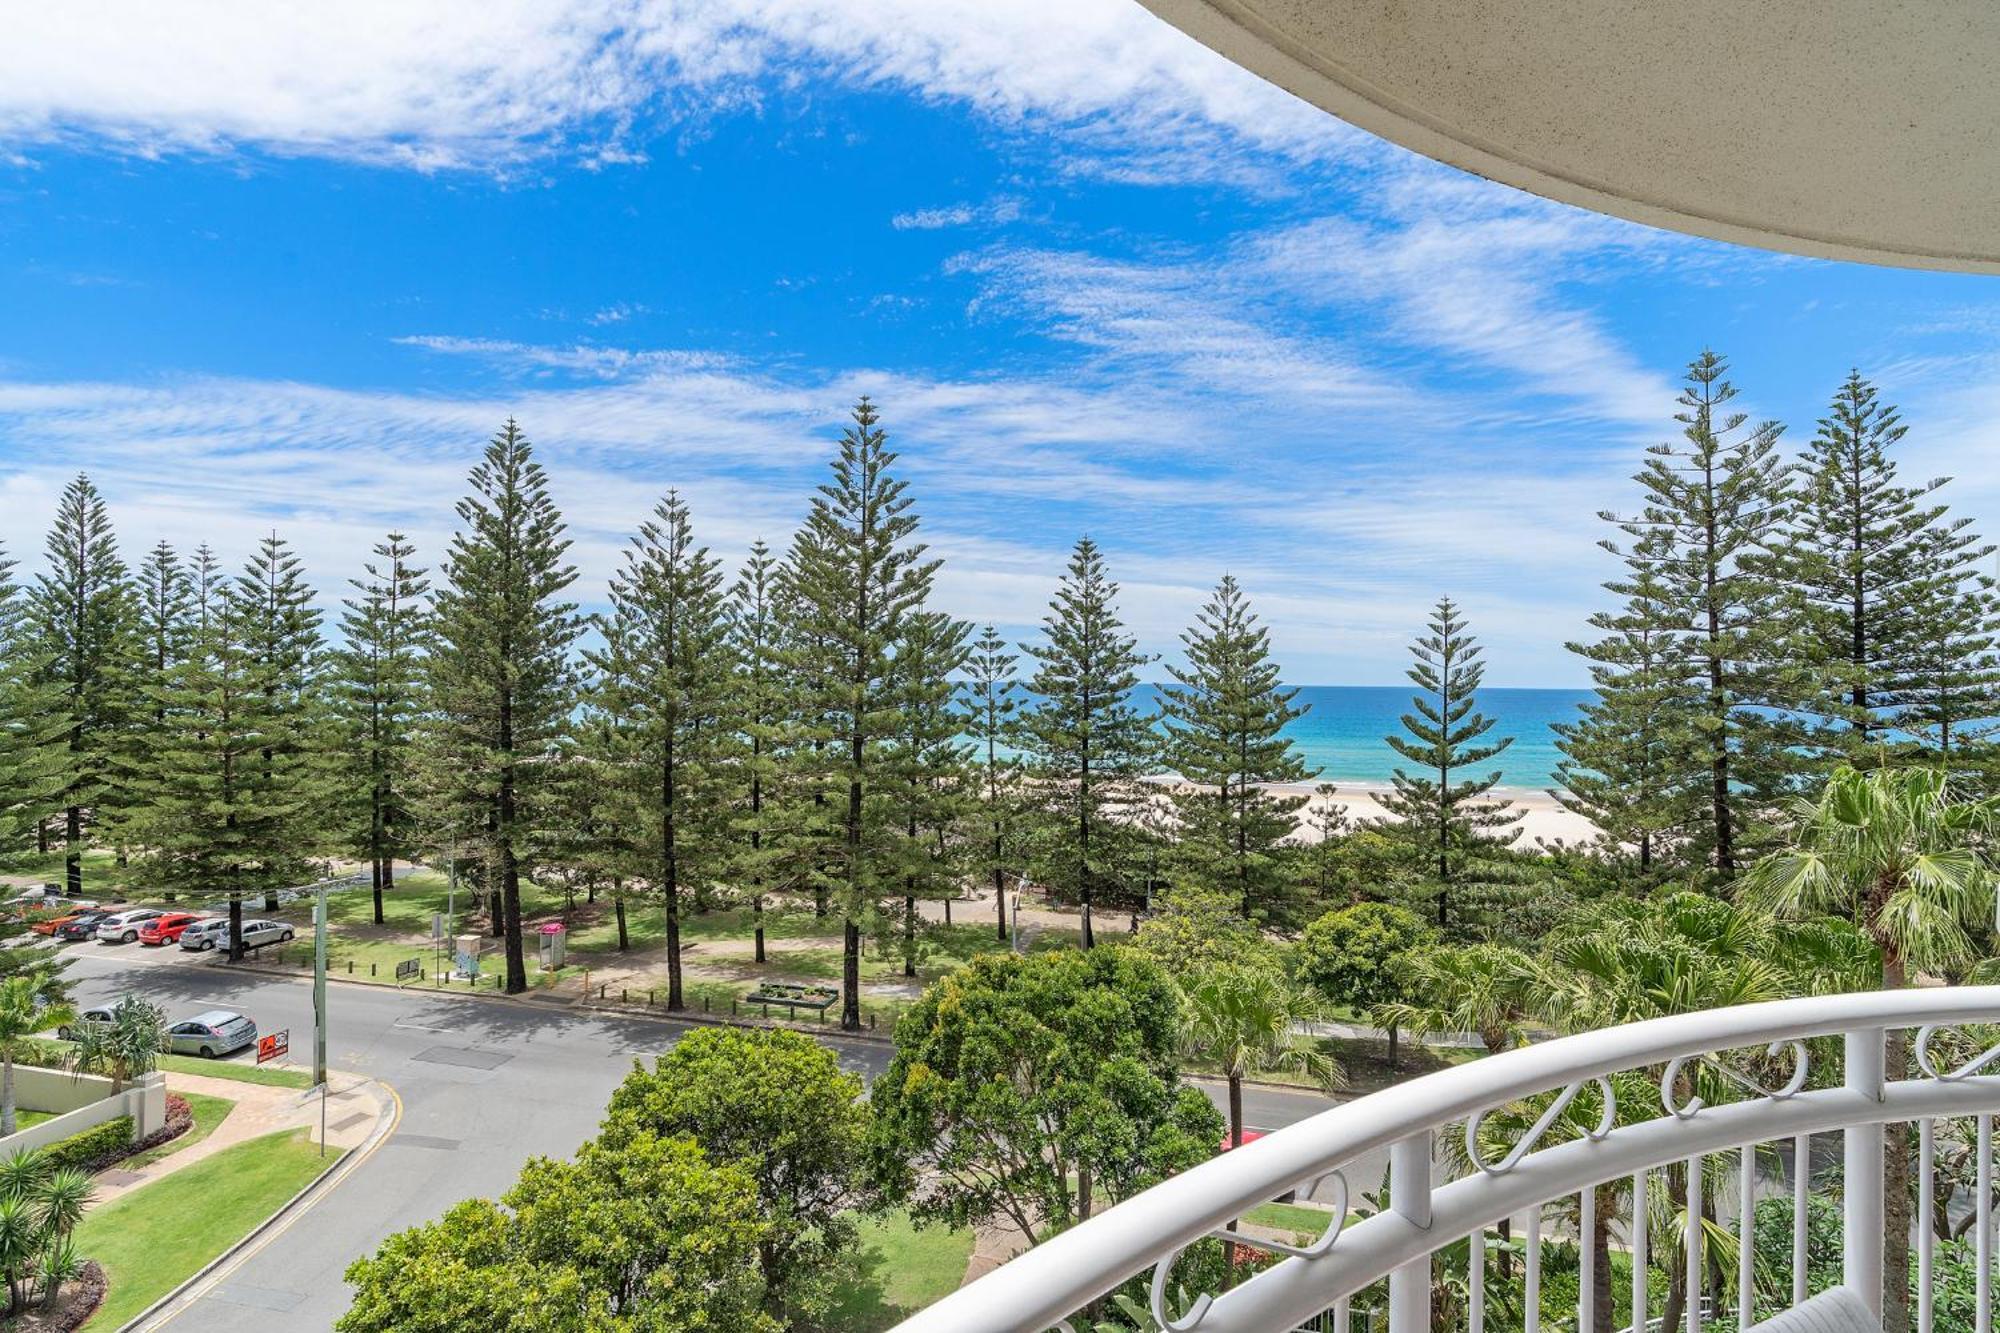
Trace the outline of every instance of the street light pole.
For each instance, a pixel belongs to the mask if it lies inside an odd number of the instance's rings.
[[[326,1050],[327,1008],[327,948],[326,931],[328,886],[322,883],[315,896],[314,921],[314,990],[313,994],[315,1021],[314,1048],[314,1080],[321,1093],[321,1119],[320,1152],[323,1158],[326,1152],[327,1073]]]

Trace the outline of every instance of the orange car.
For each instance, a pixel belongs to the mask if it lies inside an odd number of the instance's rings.
[[[96,910],[97,904],[78,900],[65,900],[61,907],[33,922],[30,927],[33,932],[42,935],[53,935],[60,927],[86,912]]]

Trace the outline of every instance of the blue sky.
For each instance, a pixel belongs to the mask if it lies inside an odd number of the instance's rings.
[[[1549,204],[1414,158],[1293,101],[1121,0],[709,0],[525,4],[40,7],[0,47],[0,538],[31,565],[56,491],[79,468],[99,480],[128,548],[209,540],[232,563],[273,526],[293,541],[331,594],[390,525],[436,552],[476,449],[510,411],[538,444],[575,535],[585,601],[596,599],[625,536],[669,485],[690,496],[704,538],[731,561],[758,534],[782,546],[854,395],[876,395],[945,573],[939,596],[955,612],[1026,634],[1080,532],[1104,545],[1146,645],[1164,653],[1218,575],[1233,571],[1261,608],[1295,681],[1390,683],[1430,600],[1451,592],[1489,645],[1492,684],[1576,685],[1585,675],[1561,648],[1601,602],[1600,509],[1625,507],[1642,448],[1669,435],[1677,369],[1706,344],[1731,356],[1747,409],[1786,421],[1797,446],[1850,364],[1877,378],[1906,411],[1911,475],[1956,474],[1947,497],[1988,531],[2000,526],[2000,297],[1991,280],[1792,259],[1691,240]]]

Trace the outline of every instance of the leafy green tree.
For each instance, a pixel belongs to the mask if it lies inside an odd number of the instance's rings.
[[[967,680],[962,703],[965,733],[975,744],[974,758],[979,767],[985,857],[984,876],[989,877],[995,901],[997,938],[1004,942],[1008,937],[1005,891],[1005,873],[1016,861],[1022,769],[1011,749],[1018,728],[1019,686],[1014,673],[1019,657],[1006,651],[1007,644],[992,625],[985,626],[966,661]]]
[[[38,742],[45,748],[43,807],[61,817],[67,893],[82,893],[82,860],[91,823],[118,803],[119,760],[133,704],[134,612],[132,588],[102,497],[88,477],[80,474],[64,489],[46,545],[47,565],[29,594],[28,617],[36,640],[46,712],[39,722]]]
[[[449,1333],[471,1327],[508,1333],[678,1333],[682,1330],[743,1330],[747,1333],[776,1333],[777,1326],[763,1314],[755,1254],[762,1235],[753,1180],[740,1166],[711,1163],[694,1141],[639,1135],[615,1150],[587,1143],[574,1162],[532,1159],[500,1203],[482,1199],[459,1204],[438,1220],[398,1233],[346,1271],[355,1302],[335,1325],[343,1333]]]
[[[1787,698],[1785,663],[1793,653],[1779,585],[1771,575],[1771,548],[1781,540],[1791,501],[1777,447],[1782,428],[1776,421],[1750,425],[1747,415],[1727,407],[1738,392],[1726,378],[1727,362],[1709,350],[1689,365],[1676,419],[1682,429],[1681,441],[1655,445],[1635,478],[1643,492],[1642,505],[1632,517],[1606,516],[1629,540],[1605,544],[1612,553],[1657,573],[1658,601],[1647,603],[1671,655],[1662,668],[1666,680],[1690,683],[1684,715],[1668,733],[1693,740],[1684,757],[1677,747],[1665,753],[1686,767],[1663,780],[1667,789],[1703,790],[1703,800],[1690,803],[1686,827],[1692,858],[1731,878],[1766,835],[1759,827],[1760,814],[1781,800],[1793,765],[1790,728],[1769,709]]]
[[[1413,911],[1394,903],[1362,902],[1326,913],[1308,925],[1294,949],[1293,968],[1300,981],[1314,989],[1329,1005],[1344,1005],[1363,1012],[1410,997],[1404,988],[1406,957],[1416,951],[1437,947],[1437,933]],[[1393,1066],[1397,1055],[1398,1028],[1389,1026],[1390,1059]]]
[[[560,776],[552,763],[571,724],[577,681],[567,653],[582,631],[574,606],[561,597],[575,578],[561,517],[548,491],[546,477],[516,423],[509,418],[470,474],[471,492],[456,505],[462,528],[453,537],[433,604],[433,639],[425,665],[434,714],[430,772],[459,834],[485,848],[497,901],[494,915],[505,942],[507,991],[515,994],[527,988],[519,881],[532,864],[544,805],[555,796]]]
[[[764,1281],[766,1312],[787,1325],[812,1322],[824,1313],[828,1278],[857,1241],[853,1214],[873,1202],[866,1160],[869,1110],[859,1078],[842,1071],[834,1053],[805,1035],[789,1031],[712,1028],[689,1031],[648,1070],[635,1068],[611,1099],[598,1143],[612,1153],[639,1139],[689,1137],[714,1161],[736,1164],[756,1182],[755,1212],[761,1227],[758,1256]]]
[[[704,895],[729,867],[730,738],[725,726],[734,684],[720,562],[694,540],[690,511],[675,492],[669,492],[635,536],[610,584],[611,615],[599,619],[605,647],[588,655],[622,724],[623,761],[617,770],[633,790],[630,806],[643,817],[630,827],[629,848],[634,869],[650,881],[665,913],[669,1010],[684,1007],[680,934],[684,891]]]
[[[278,910],[277,888],[311,878],[310,861],[327,830],[332,791],[328,766],[331,746],[321,676],[323,645],[318,612],[298,558],[275,532],[260,541],[258,549],[235,581],[234,600],[241,642],[261,699],[257,761],[250,769],[251,801],[261,809],[265,837],[258,851],[267,872],[264,911]]]
[[[898,1023],[896,1055],[872,1089],[871,1161],[888,1197],[906,1204],[918,1222],[977,1227],[1005,1220],[1034,1242],[1090,1216],[1100,1192],[1114,1203],[1211,1156],[1224,1131],[1221,1119],[1204,1095],[1177,1082],[1183,1012],[1175,986],[1156,965],[1127,947],[1017,955],[988,954],[933,984]]]
[[[951,898],[959,892],[963,863],[962,828],[973,807],[969,745],[962,740],[963,716],[954,708],[955,676],[967,662],[969,623],[925,609],[908,617],[896,651],[898,732],[891,749],[892,784],[905,835],[900,851],[902,860],[904,976],[917,976],[917,932],[921,901],[942,899],[948,917]]]
[[[1020,735],[1034,762],[1034,781],[1044,822],[1038,857],[1042,876],[1081,905],[1083,942],[1086,949],[1095,943],[1092,910],[1098,891],[1116,887],[1121,814],[1136,803],[1135,785],[1156,753],[1155,738],[1147,721],[1130,702],[1139,667],[1147,662],[1115,610],[1119,585],[1109,579],[1099,547],[1087,536],[1077,543],[1062,582],[1042,624],[1045,643],[1023,646],[1037,664],[1027,688],[1036,701],[1024,716]]]
[[[1284,728],[1309,710],[1293,704],[1299,690],[1281,687],[1278,666],[1270,657],[1268,628],[1261,625],[1233,576],[1224,577],[1183,638],[1188,666],[1167,668],[1175,683],[1162,689],[1165,757],[1188,786],[1175,793],[1183,853],[1202,877],[1235,891],[1246,919],[1282,922],[1289,918],[1291,879],[1280,857],[1280,846],[1295,835],[1307,795],[1273,793],[1268,786],[1309,782],[1319,771],[1304,763]]]
[[[1477,696],[1483,677],[1482,649],[1469,634],[1455,604],[1448,597],[1438,600],[1426,632],[1410,647],[1414,664],[1406,674],[1420,692],[1412,698],[1413,712],[1401,716],[1404,734],[1385,737],[1387,743],[1416,769],[1396,768],[1392,788],[1382,799],[1383,809],[1398,820],[1393,834],[1428,862],[1437,879],[1437,922],[1441,928],[1451,924],[1451,894],[1458,885],[1487,876],[1494,851],[1518,837],[1517,816],[1507,805],[1485,799],[1502,774],[1499,769],[1464,778],[1463,771],[1494,760],[1512,744],[1512,737],[1485,741],[1495,722],[1477,709]]]
[[[1742,881],[1748,899],[1784,917],[1840,916],[1864,932],[1880,952],[1882,989],[1901,988],[1915,972],[1960,976],[1980,959],[1994,913],[1994,871],[1982,852],[2000,814],[2000,799],[1963,802],[1954,799],[1947,774],[1931,769],[1859,771],[1844,765],[1834,771],[1818,799],[1798,801],[1789,845],[1751,866]],[[1910,1156],[1907,1134],[1892,1134],[1886,1162],[1885,1328],[1908,1328],[1908,1238],[1910,1231]],[[1887,1066],[1894,1078],[1908,1069],[1908,1034],[1893,1029],[1887,1036]]]
[[[58,988],[49,986],[42,978],[28,973],[0,978],[0,1138],[11,1136],[17,1129],[14,1069],[16,1060],[36,1033],[68,1021],[69,1009]]]
[[[1134,945],[1172,976],[1183,977],[1222,962],[1270,961],[1277,957],[1277,948],[1258,927],[1241,915],[1237,898],[1230,889],[1213,887],[1199,882],[1187,881],[1168,886],[1159,896],[1137,932]]]
[[[1321,1049],[1316,1039],[1301,1033],[1300,1028],[1325,1018],[1325,1006],[1320,997],[1272,963],[1256,964],[1231,962],[1214,964],[1197,973],[1185,987],[1184,1050],[1194,1059],[1219,1068],[1228,1086],[1230,1146],[1239,1148],[1244,1140],[1243,1081],[1272,1073],[1301,1073],[1330,1091],[1341,1079],[1338,1063]]]
[[[415,815],[411,808],[416,728],[423,705],[423,656],[427,631],[425,599],[430,587],[425,570],[410,563],[415,550],[402,533],[393,531],[373,547],[374,560],[364,563],[364,578],[349,580],[357,595],[343,600],[341,623],[344,643],[333,662],[333,701],[340,720],[348,784],[363,793],[356,842],[370,866],[374,921],[384,922],[384,894],[394,888],[394,861],[415,852]]]
[[[805,693],[797,768],[816,808],[799,824],[819,887],[837,897],[843,925],[842,1028],[851,1031],[860,1027],[860,964],[862,936],[879,919],[881,904],[900,889],[900,833],[893,802],[890,745],[899,728],[895,651],[909,617],[923,608],[938,564],[916,538],[918,522],[904,483],[891,474],[897,455],[888,449],[874,404],[863,396],[841,438],[831,481],[820,486],[784,567],[784,597],[793,612],[791,664]]]
[[[1575,721],[1553,725],[1561,755],[1553,795],[1564,807],[1586,818],[1597,831],[1596,848],[1609,859],[1633,855],[1641,879],[1651,878],[1657,867],[1671,868],[1707,793],[1693,762],[1697,733],[1691,727],[1699,702],[1667,618],[1666,589],[1649,545],[1625,553],[1626,572],[1604,586],[1624,601],[1618,611],[1594,613],[1589,623],[1602,634],[1594,642],[1567,645],[1589,661],[1595,695]]]
[[[730,592],[727,617],[732,658],[737,672],[731,714],[740,734],[733,875],[752,908],[755,963],[766,962],[765,912],[767,899],[789,880],[784,802],[781,798],[785,753],[795,706],[794,692],[784,664],[785,627],[779,601],[777,562],[761,539],[753,543],[750,554]]]
[[[1894,407],[1880,401],[1876,387],[1852,370],[1834,398],[1798,468],[1800,482],[1790,531],[1774,567],[1794,600],[1803,631],[1797,650],[1804,667],[1790,703],[1821,721],[1813,739],[1818,746],[1857,764],[1865,762],[1909,705],[1922,673],[1921,653],[1952,632],[1951,618],[1964,613],[1977,565],[1994,551],[1969,531],[1971,518],[1952,519],[1935,497],[1948,479],[1934,478],[1915,486],[1902,484],[1893,454],[1908,430]],[[1963,628],[1991,634],[1995,619],[1990,605]]]

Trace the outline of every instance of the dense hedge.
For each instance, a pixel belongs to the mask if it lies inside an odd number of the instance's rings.
[[[135,1125],[131,1116],[121,1116],[50,1145],[44,1151],[60,1166],[74,1166],[89,1172],[97,1171],[135,1153],[167,1142],[186,1132],[193,1124],[192,1109],[186,1098],[178,1094],[167,1093],[165,1122],[161,1129],[141,1140],[133,1139]]]
[[[120,1116],[47,1146],[45,1150],[48,1157],[59,1167],[74,1166],[90,1172],[131,1151],[135,1125],[131,1116]]]

